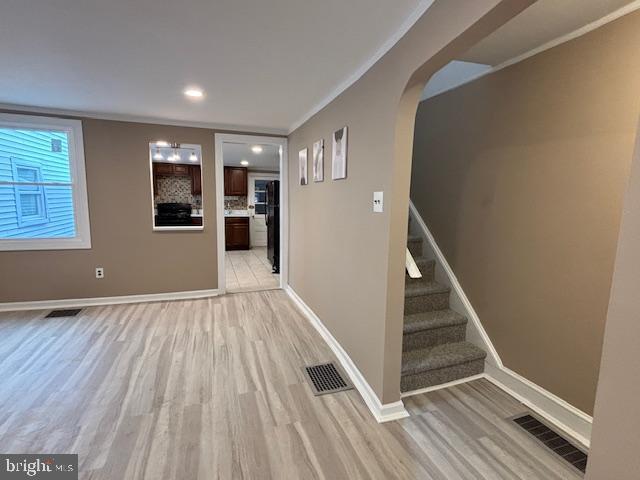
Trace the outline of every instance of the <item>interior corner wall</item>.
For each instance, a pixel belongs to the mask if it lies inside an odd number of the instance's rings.
[[[206,129],[102,120],[82,118],[92,248],[85,250],[30,251],[0,252],[0,302],[11,302],[68,299],[217,289],[216,204],[214,169],[214,131]],[[183,232],[152,232],[152,212],[149,155],[149,142],[159,139],[174,142],[200,144],[202,148],[204,230]],[[98,265],[105,269],[105,278],[95,279],[95,269]]]
[[[421,103],[416,119],[411,196],[474,307],[504,363],[508,367],[589,414],[593,409],[624,191],[628,178],[640,108],[640,11],[625,16],[583,36]]]
[[[640,471],[640,434],[640,413],[637,408],[640,395],[640,357],[637,352],[640,341],[640,323],[637,316],[640,311],[640,296],[637,289],[640,284],[640,129],[629,184],[626,192],[614,271],[612,289],[607,318],[596,400],[591,446],[586,475],[587,480],[615,479],[620,480],[636,480]]]
[[[437,0],[399,41],[358,80],[289,136],[290,213],[289,284],[322,321],[348,354],[383,403],[399,401],[403,300],[407,210],[394,212],[394,203],[407,205],[409,185],[410,151],[401,160],[396,159],[396,137],[407,133],[409,146],[413,128],[400,132],[396,131],[400,103],[409,81],[418,69],[424,68],[423,87],[429,75],[449,61],[455,53],[469,47],[532,3],[528,0]],[[316,184],[310,176],[308,185],[300,185],[298,179],[298,151],[308,147],[310,159],[313,142],[324,138],[325,181]],[[348,154],[347,179],[331,180],[331,133],[346,125],[348,129]],[[384,191],[384,213],[372,213],[372,196],[374,191]],[[397,224],[403,225],[396,231],[390,229]],[[418,91],[415,95],[414,110],[419,97]]]

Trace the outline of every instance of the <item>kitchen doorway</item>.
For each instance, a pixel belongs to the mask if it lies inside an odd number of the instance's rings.
[[[286,285],[287,265],[287,225],[286,220],[287,200],[286,138],[228,134],[215,134],[216,158],[216,178],[218,262],[218,288],[221,293],[232,293],[280,288]]]

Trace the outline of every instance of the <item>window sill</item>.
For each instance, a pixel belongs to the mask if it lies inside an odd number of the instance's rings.
[[[80,238],[58,239],[53,239],[17,239],[13,240],[9,239],[0,239],[0,251],[16,251],[55,250],[86,249],[91,249],[91,244],[90,240],[85,240]]]

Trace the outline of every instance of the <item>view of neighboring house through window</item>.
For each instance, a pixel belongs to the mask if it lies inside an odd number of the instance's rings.
[[[81,125],[79,121],[47,118],[0,114],[0,250],[78,248],[90,247]]]

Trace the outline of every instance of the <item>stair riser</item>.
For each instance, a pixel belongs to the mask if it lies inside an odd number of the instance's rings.
[[[414,258],[418,258],[422,257],[423,251],[422,245],[422,241],[423,240],[420,239],[416,240],[412,240],[408,241],[407,245],[410,252]]]
[[[427,282],[434,281],[434,263],[429,263],[425,265],[419,265],[419,268],[423,277],[415,279],[409,277],[408,273],[406,273],[405,278],[405,283],[406,285],[427,281]]]
[[[407,351],[417,349],[449,343],[455,343],[464,341],[466,333],[466,324],[437,328],[411,333],[407,333],[403,335],[403,351]]]
[[[461,364],[434,370],[427,371],[416,374],[408,375],[403,375],[401,379],[401,391],[405,392],[438,385],[482,373],[484,370],[484,360],[480,359]]]
[[[411,297],[405,297],[404,314],[407,315],[424,312],[444,309],[449,307],[449,293],[433,293],[433,294]]]

